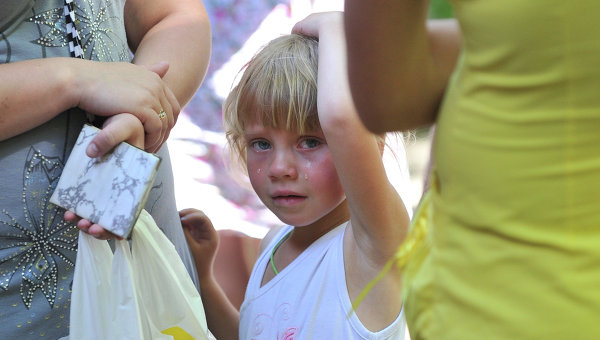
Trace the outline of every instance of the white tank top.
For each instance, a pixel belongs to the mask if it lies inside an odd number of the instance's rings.
[[[343,257],[343,237],[346,226],[345,222],[318,239],[268,283],[261,287],[261,282],[273,248],[285,235],[292,231],[293,227],[287,225],[274,237],[266,249],[259,257],[252,271],[240,313],[240,339],[263,339],[267,340],[280,339],[290,340],[295,339],[338,339],[342,340],[355,339],[405,339],[406,327],[403,309],[391,324],[381,331],[372,332],[365,328],[354,312],[348,315],[352,308],[346,285]]]

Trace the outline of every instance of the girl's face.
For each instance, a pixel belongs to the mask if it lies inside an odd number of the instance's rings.
[[[301,135],[291,131],[266,127],[259,123],[246,125],[245,136],[247,151],[247,169],[252,186],[262,201],[282,222],[296,227],[310,225],[331,213],[335,214],[341,209],[335,209],[346,198],[343,190],[329,149],[321,129]],[[332,216],[335,221],[339,219]]]

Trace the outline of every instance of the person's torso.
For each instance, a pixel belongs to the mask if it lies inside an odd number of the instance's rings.
[[[29,131],[0,142],[0,298],[2,327],[0,331],[0,338],[56,338],[68,334],[70,295],[77,242],[78,229],[63,220],[63,211],[48,202],[67,158],[86,118],[85,113],[77,109],[72,109]],[[69,48],[65,31],[64,4],[63,0],[39,0],[34,1],[7,1],[2,4],[0,40],[0,63],[9,63],[36,58],[69,57]],[[75,0],[77,24],[86,59],[110,62],[131,61],[131,54],[128,48],[123,21],[124,0],[112,1]],[[158,154],[163,159],[146,207],[177,248],[190,272],[194,274],[193,263],[186,247],[175,205],[171,169],[167,151],[164,147]]]
[[[600,259],[600,135],[600,66],[600,2],[593,0],[571,1],[509,1],[454,0],[454,9],[462,29],[464,49],[444,101],[437,124],[434,148],[433,228],[432,273],[434,292],[429,295],[433,303],[434,327],[442,338],[547,338],[574,337],[573,330],[579,330],[582,339],[592,332],[597,337],[600,332],[595,320],[600,316],[600,294],[596,287],[600,280],[596,265]]]
[[[347,292],[343,256],[343,237],[346,223],[337,227],[317,240],[274,278],[261,287],[262,278],[266,267],[269,263],[271,251],[278,241],[293,229],[288,226],[279,232],[258,259],[251,274],[240,313],[240,339],[395,339],[404,339],[405,329],[402,311],[393,323],[380,332],[371,332],[364,327],[354,312],[350,313],[352,306]]]

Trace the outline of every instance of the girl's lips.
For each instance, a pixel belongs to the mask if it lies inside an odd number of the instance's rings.
[[[287,196],[276,196],[272,197],[273,202],[278,205],[283,206],[292,206],[303,202],[306,198],[307,197],[295,195],[289,195]]]

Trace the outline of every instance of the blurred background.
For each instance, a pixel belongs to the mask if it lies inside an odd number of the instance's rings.
[[[261,238],[273,226],[281,224],[260,202],[250,187],[233,178],[226,168],[223,154],[225,142],[221,120],[221,104],[232,86],[241,68],[262,45],[281,34],[288,34],[295,23],[313,12],[343,10],[343,0],[204,0],[211,22],[213,36],[211,62],[204,83],[191,101],[183,110],[168,142],[174,169],[176,198],[178,209],[191,207],[201,209],[211,218],[217,230],[234,230],[254,238]],[[391,166],[390,176],[409,207],[414,209],[422,192],[423,181],[429,155],[430,141],[428,129],[414,131],[404,138],[405,154],[401,145],[397,151],[400,162]],[[451,7],[443,0],[433,0],[431,4],[431,17],[452,17]]]

